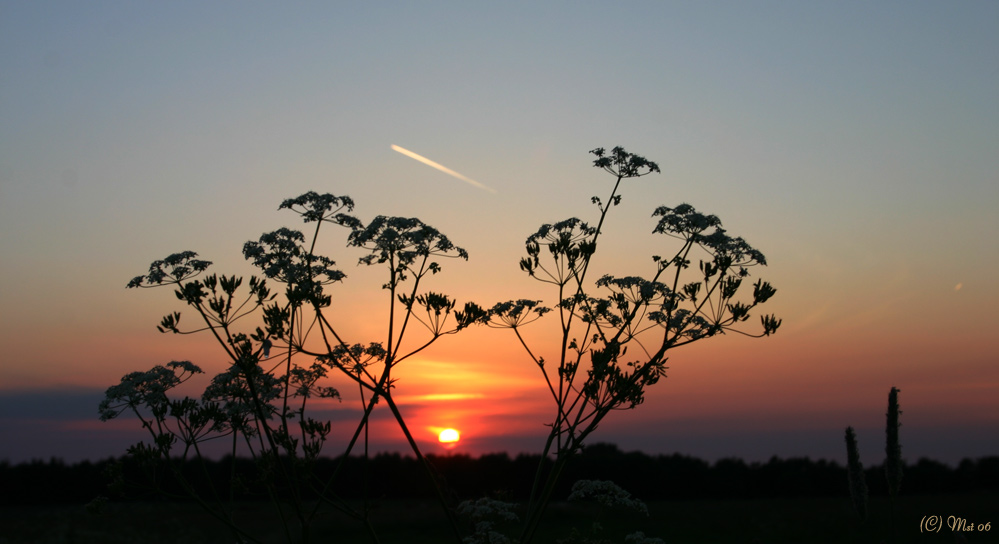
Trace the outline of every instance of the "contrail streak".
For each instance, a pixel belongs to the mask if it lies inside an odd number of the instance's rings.
[[[495,194],[496,190],[469,178],[442,165],[426,158],[418,154],[393,144],[391,149],[441,171],[476,187]]]

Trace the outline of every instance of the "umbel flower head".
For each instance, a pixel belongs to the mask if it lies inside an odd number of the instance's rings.
[[[289,209],[299,214],[305,223],[322,221],[340,224],[352,228],[359,226],[360,222],[352,216],[340,212],[341,210],[352,211],[354,207],[354,201],[349,196],[336,196],[328,193],[320,194],[310,191],[295,198],[284,200],[278,209]]]
[[[105,399],[100,402],[98,410],[102,421],[113,419],[128,409],[135,410],[143,406],[147,407],[156,415],[165,414],[170,406],[166,392],[181,383],[194,374],[203,373],[199,367],[188,361],[173,361],[164,366],[158,365],[146,372],[133,372],[124,376],[118,385],[112,386],[106,390]]]
[[[127,284],[127,288],[146,287],[151,287],[166,283],[178,283],[186,279],[196,276],[208,268],[213,263],[195,258],[199,255],[191,250],[169,255],[165,259],[155,261],[151,264],[147,275],[137,276]]]
[[[618,146],[613,148],[609,154],[602,148],[597,148],[589,152],[597,157],[594,161],[594,166],[602,169],[616,176],[624,178],[640,177],[654,172],[659,173],[660,169],[657,164],[642,157],[625,151],[623,147]]]

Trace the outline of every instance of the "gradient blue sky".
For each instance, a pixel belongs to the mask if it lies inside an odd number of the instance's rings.
[[[865,462],[878,462],[887,390],[902,388],[904,456],[947,460],[999,453],[999,286],[994,279],[999,262],[999,4],[992,2],[530,2],[474,3],[22,2],[0,1],[0,431],[0,459],[101,457],[121,453],[131,438],[127,425],[98,423],[95,406],[103,390],[127,372],[185,357],[218,372],[221,360],[205,339],[163,337],[153,327],[176,303],[169,292],[124,290],[125,282],[168,253],[190,249],[215,262],[219,272],[252,273],[239,254],[243,242],[295,220],[275,210],[281,200],[309,190],[352,195],[364,220],[379,214],[420,216],[471,253],[470,262],[449,264],[436,287],[481,302],[549,296],[516,269],[525,237],[542,223],[594,213],[588,197],[608,192],[608,178],[590,166],[589,149],[619,145],[658,162],[664,173],[630,183],[607,228],[602,265],[612,274],[639,273],[664,241],[649,236],[653,207],[690,202],[766,253],[770,266],[760,274],[779,289],[767,310],[785,319],[779,335],[763,340],[726,337],[673,355],[670,375],[635,412],[617,414],[594,438],[652,452],[679,452],[711,458],[805,455],[841,459],[843,427],[858,426]],[[413,363],[409,375],[412,418],[428,426],[473,421],[487,411],[497,419],[464,435],[466,451],[536,451],[547,407],[536,371],[502,332],[482,329]],[[364,315],[382,280],[353,267],[354,258],[332,240],[328,249],[351,276],[337,301],[348,315]],[[481,190],[390,150],[392,144],[412,150],[497,190]],[[418,395],[458,392],[478,401],[437,406]],[[354,327],[359,339],[376,331],[374,315]],[[398,437],[385,430],[383,448],[399,447]]]

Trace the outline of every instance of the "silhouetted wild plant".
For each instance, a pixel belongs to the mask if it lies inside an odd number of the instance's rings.
[[[378,541],[365,511],[357,511],[327,492],[333,481],[321,481],[312,474],[311,463],[322,453],[332,424],[309,417],[310,399],[341,399],[338,390],[322,384],[333,371],[349,377],[359,388],[364,412],[340,460],[345,460],[363,435],[365,457],[369,416],[378,401],[387,406],[432,480],[434,476],[394,400],[391,373],[395,367],[439,340],[486,318],[487,312],[471,302],[458,311],[450,296],[424,290],[426,278],[441,271],[440,259],[453,258],[468,259],[468,254],[437,230],[415,218],[379,216],[366,225],[348,213],[355,206],[351,198],[311,192],[283,202],[278,209],[290,209],[315,226],[308,242],[304,233],[283,227],[244,244],[243,255],[261,270],[265,279],[249,278],[247,292],[240,293],[243,278],[211,275],[198,278],[211,264],[188,250],[152,263],[148,273],[130,280],[128,288],[172,286],[178,299],[194,310],[199,325],[182,331],[180,311],[164,316],[158,328],[163,333],[189,334],[206,331],[213,335],[231,362],[227,369],[212,379],[200,398],[170,399],[167,391],[203,371],[186,360],[126,375],[119,384],[108,389],[100,408],[101,420],[111,419],[126,411],[136,414],[152,441],[131,447],[128,453],[160,468],[165,464],[179,481],[184,481],[177,467],[188,458],[204,459],[201,445],[208,440],[229,439],[233,457],[242,443],[256,462],[259,475],[283,523],[286,540],[307,542],[320,505],[326,504],[364,521],[374,541]],[[328,287],[346,278],[331,259],[314,251],[324,224],[349,228],[348,245],[366,251],[359,264],[382,267],[386,276],[387,328],[384,342],[347,343],[335,324]],[[229,527],[239,541],[256,541],[233,521],[232,491],[214,490],[205,498],[186,485],[188,494]],[[459,539],[457,524],[438,484],[434,486]],[[260,321],[244,331],[237,330],[237,322],[254,313]],[[322,499],[312,506],[302,496],[303,489],[309,489]],[[429,332],[415,341],[411,340],[417,322]],[[283,285],[282,299],[268,287],[267,280]],[[279,495],[291,494],[291,509],[278,504]]]
[[[902,478],[903,468],[901,456],[901,447],[899,439],[899,429],[901,425],[899,418],[901,413],[898,402],[898,394],[900,390],[892,386],[888,400],[888,410],[886,414],[886,459],[885,470],[889,493],[892,498],[896,497],[899,491]]]
[[[886,452],[885,471],[890,501],[891,533],[893,542],[895,537],[895,507],[902,477],[903,465],[901,455],[901,446],[899,440],[899,429],[901,425],[899,418],[901,413],[898,402],[898,389],[893,386],[889,393],[888,404],[888,410],[886,414]]]
[[[544,378],[555,409],[542,455],[556,458],[550,470],[539,464],[520,541],[530,543],[565,464],[611,411],[634,408],[643,402],[646,389],[666,376],[667,353],[672,349],[730,331],[757,337],[773,334],[782,322],[772,315],[761,316],[762,332],[752,335],[735,327],[749,319],[751,311],[771,298],[777,292],[768,282],[756,281],[747,300],[736,299],[755,265],[766,265],[765,256],[741,238],[729,235],[716,216],[699,213],[687,203],[675,207],[659,206],[651,216],[658,219],[652,231],[680,241],[672,256],[653,255],[648,276],[602,276],[593,283],[591,267],[608,213],[622,202],[621,182],[661,172],[658,164],[617,147],[608,153],[604,148],[593,149],[594,166],[607,172],[616,180],[606,201],[595,195],[590,199],[599,212],[595,227],[575,217],[542,226],[526,240],[526,254],[519,267],[533,279],[552,285],[558,296],[552,308],[539,301],[519,299],[495,305],[489,312],[489,326],[511,329]],[[551,312],[557,314],[560,338],[554,358],[545,358],[539,350],[529,346],[519,329]],[[692,259],[698,259],[697,271],[691,272]]]
[[[860,460],[858,446],[855,434],[852,427],[847,427],[845,436],[847,448],[847,462],[849,489],[854,506],[862,520],[866,520],[868,515],[868,499],[869,495],[863,466]]]
[[[885,474],[890,503],[890,540],[895,541],[895,508],[903,471],[903,464],[898,430],[901,425],[899,418],[901,413],[898,402],[899,389],[892,387],[888,397],[888,410],[886,414],[886,447]],[[865,474],[859,458],[857,441],[852,427],[847,427],[846,434],[849,488],[854,505],[862,519],[867,520],[867,503],[868,491]]]
[[[593,150],[594,165],[617,178],[606,202],[592,196],[600,215],[594,227],[576,217],[545,225],[528,237],[521,267],[530,277],[555,286],[558,298],[553,308],[525,298],[497,304],[488,311],[470,301],[459,307],[450,296],[425,289],[430,276],[440,273],[442,259],[467,259],[469,253],[417,218],[379,216],[366,224],[351,214],[355,203],[348,197],[310,192],[283,202],[279,208],[293,211],[314,228],[309,235],[283,227],[244,244],[243,256],[262,271],[263,278],[242,278],[212,274],[201,277],[211,264],[189,250],[168,256],[128,283],[128,288],[169,286],[195,314],[196,326],[181,329],[181,312],[170,313],[160,321],[159,332],[178,334],[206,332],[214,337],[231,364],[211,380],[200,398],[171,398],[169,391],[203,371],[190,361],[175,361],[146,372],[132,372],[108,390],[99,410],[102,421],[130,412],[136,416],[151,439],[128,450],[148,469],[150,486],[169,494],[161,484],[164,469],[180,483],[182,491],[228,527],[237,541],[259,541],[236,523],[233,504],[241,483],[234,469],[228,489],[211,488],[205,495],[186,483],[179,467],[189,459],[204,460],[202,445],[209,440],[227,439],[233,457],[241,445],[255,460],[259,480],[273,503],[287,542],[307,542],[314,536],[310,529],[322,506],[336,509],[363,521],[374,543],[378,535],[369,521],[367,500],[360,511],[329,493],[342,464],[361,442],[368,458],[368,422],[377,403],[387,407],[431,481],[458,542],[463,533],[438,478],[417,445],[394,398],[393,369],[441,339],[479,323],[512,330],[544,377],[555,408],[518,540],[530,543],[565,464],[612,410],[634,408],[643,402],[646,389],[664,377],[668,350],[731,331],[756,337],[774,333],[782,322],[772,315],[761,317],[762,331],[754,335],[734,328],[749,319],[751,310],[774,296],[775,289],[761,280],[754,282],[751,296],[737,300],[753,266],[766,264],[763,254],[725,231],[717,217],[700,213],[688,204],[654,209],[655,232],[680,241],[671,256],[652,255],[649,277],[603,275],[593,283],[590,268],[608,212],[621,203],[621,181],[660,172],[657,164],[619,148]],[[338,324],[356,317],[332,312],[330,287],[347,279],[331,258],[315,252],[321,231],[327,225],[348,229],[348,246],[364,252],[358,263],[383,269],[387,328],[382,342],[348,342]],[[331,422],[312,418],[313,399],[340,399],[340,392],[326,384],[334,372],[347,377],[359,389],[363,411],[332,478],[321,480],[312,470],[332,431]],[[549,313],[558,314],[561,344],[552,364],[528,346],[519,329]],[[498,505],[466,502],[458,508],[476,523],[466,542],[496,542],[505,538],[481,512]],[[654,542],[637,532],[629,537],[633,542]],[[500,520],[515,521],[503,506]],[[414,340],[417,323],[427,331]],[[320,500],[306,501],[306,489]],[[283,286],[273,293],[267,281]]]

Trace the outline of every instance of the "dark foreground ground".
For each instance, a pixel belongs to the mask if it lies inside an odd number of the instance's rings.
[[[590,537],[594,520],[604,527],[597,536],[622,544],[625,535],[638,530],[671,543],[831,543],[888,541],[889,530],[888,501],[877,498],[871,501],[871,517],[866,524],[858,519],[848,498],[668,501],[649,502],[649,518],[636,513],[602,509],[593,505],[553,503],[537,543],[550,543],[576,532]],[[187,544],[233,542],[230,534],[192,503],[107,503],[103,513],[93,515],[83,506],[8,506],[0,510],[0,544],[29,543],[102,543],[183,543]],[[897,542],[916,543],[999,542],[999,494],[993,492],[971,495],[902,496],[896,510]],[[412,500],[383,500],[371,516],[383,544],[454,542],[436,502]],[[360,523],[338,516],[329,516],[316,526],[314,542],[371,542]],[[248,503],[241,508],[242,522],[266,542],[282,542],[280,526],[273,522],[269,503]],[[964,518],[974,531],[955,532],[946,526],[949,517]],[[939,532],[920,531],[920,523],[931,524],[931,516],[941,516],[944,526]]]

